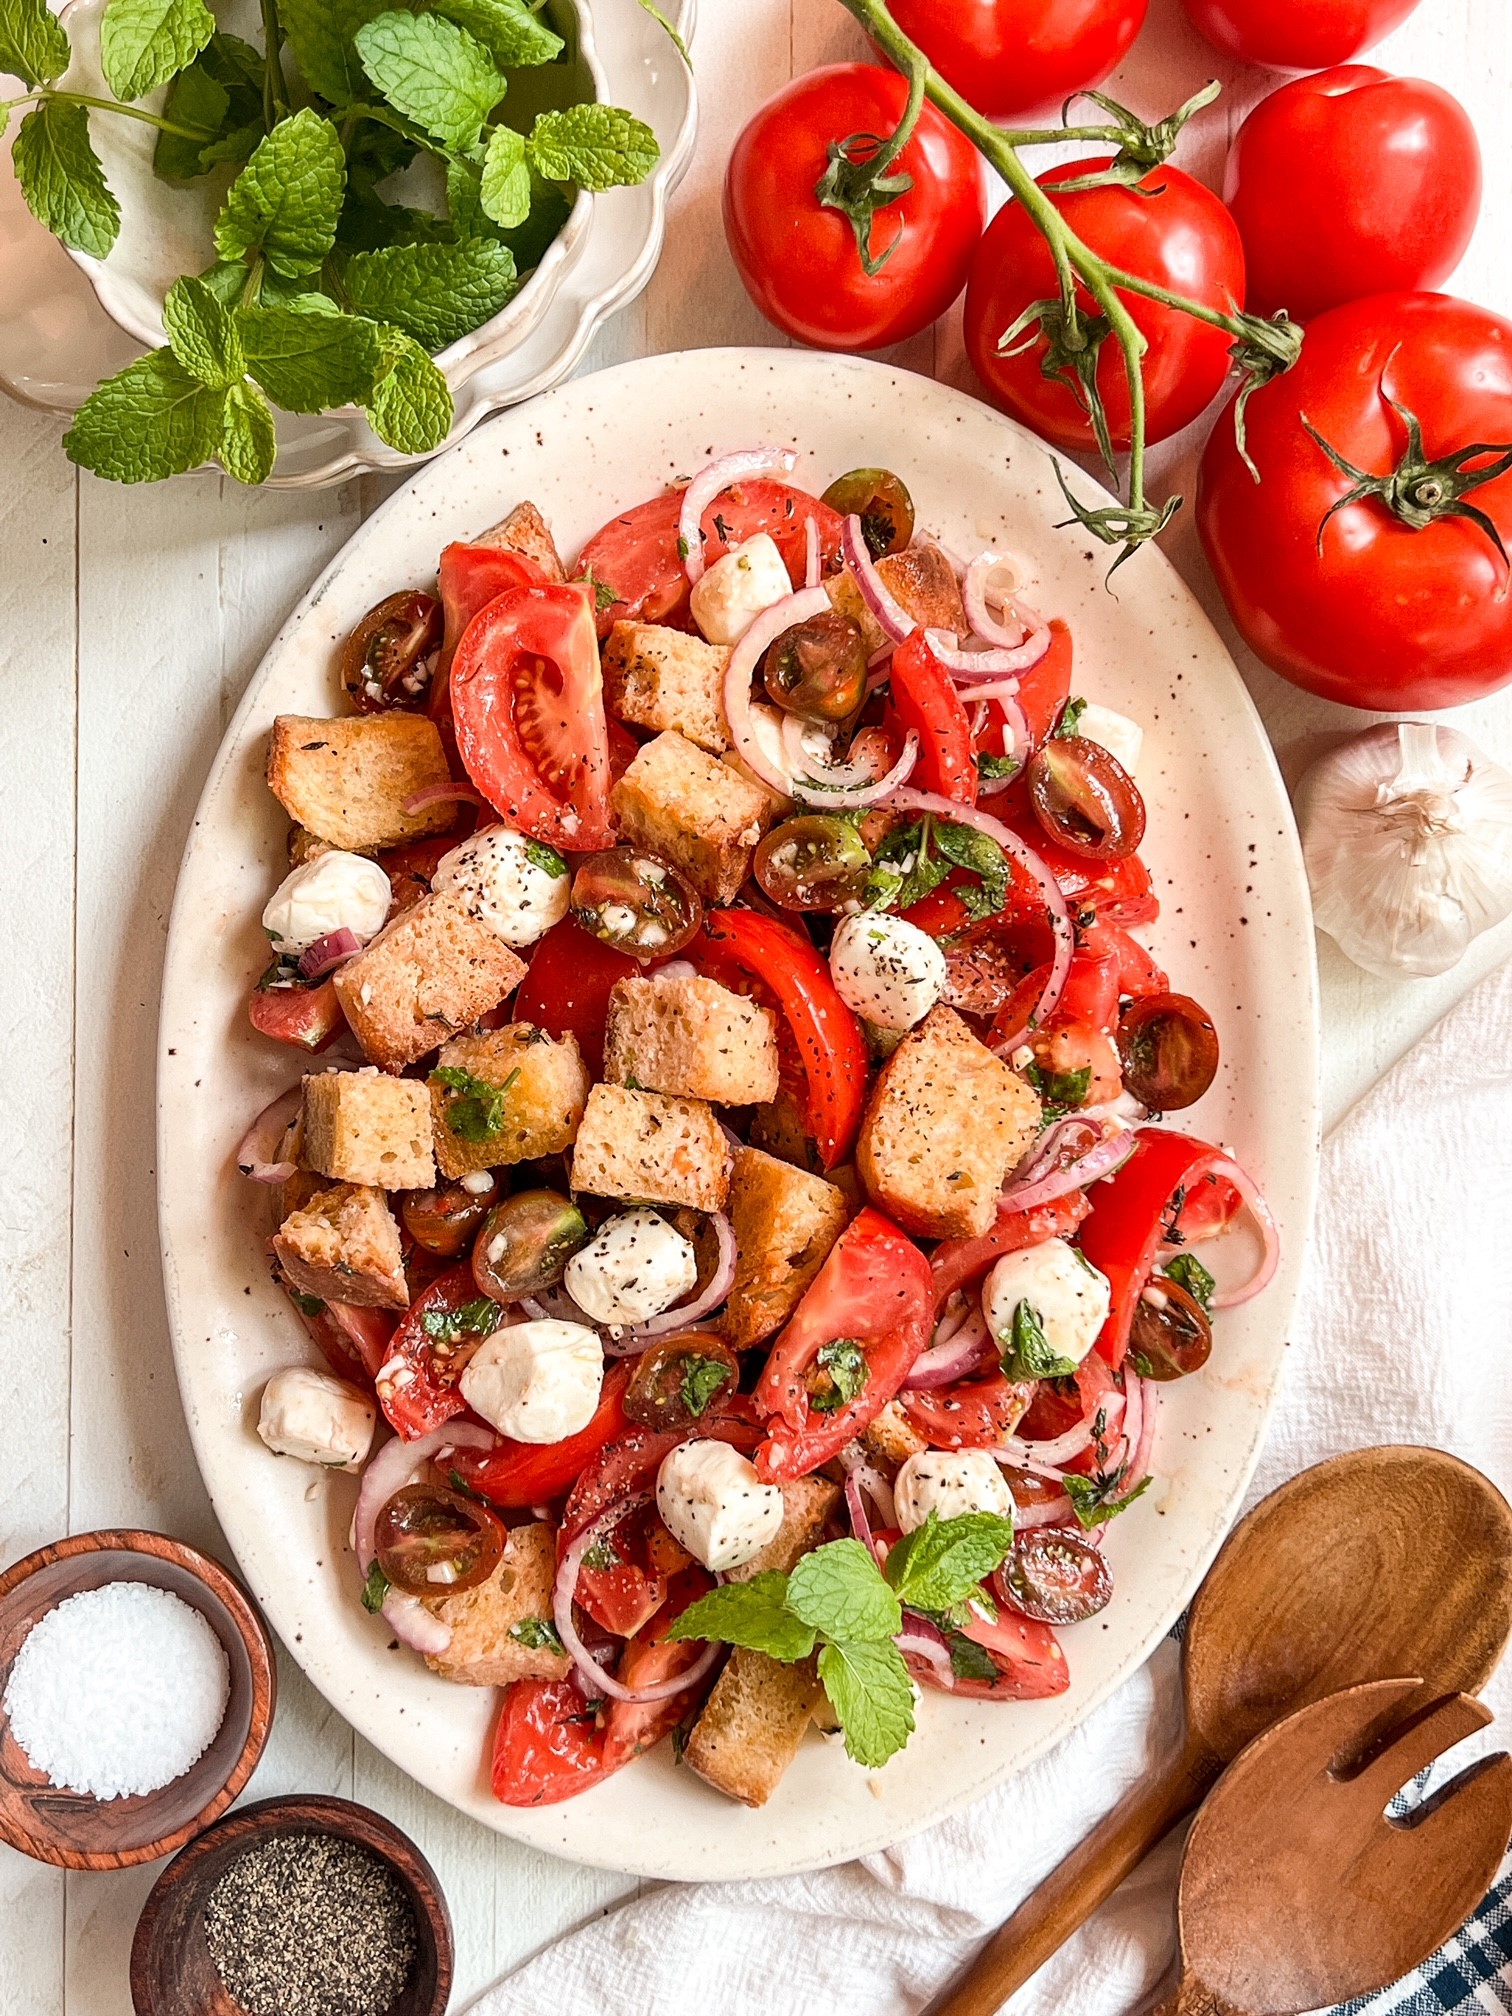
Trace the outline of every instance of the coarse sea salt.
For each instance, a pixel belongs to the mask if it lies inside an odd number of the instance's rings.
[[[15,1658],[2,1704],[12,1733],[31,1765],[56,1786],[105,1800],[154,1792],[184,1774],[213,1742],[223,1720],[231,1686],[225,1650],[202,1613],[170,1592],[143,1582],[113,1582],[66,1598],[32,1627]]]

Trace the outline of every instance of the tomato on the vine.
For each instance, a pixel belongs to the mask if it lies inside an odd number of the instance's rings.
[[[1447,91],[1420,78],[1397,78],[1370,65],[1347,65],[1288,82],[1259,104],[1242,125],[1228,156],[1224,193],[1245,245],[1249,311],[1267,316],[1280,309],[1304,321],[1342,302],[1385,291],[1437,288],[1453,272],[1468,246],[1479,214],[1482,180],[1480,152],[1473,127],[1462,106]]]
[[[1144,24],[1149,0],[893,0],[892,15],[898,27],[924,51],[949,84],[989,119],[1002,120],[1031,111],[1057,107],[1069,95],[1103,82],[1124,58]]]
[[[1149,172],[1135,190],[1118,184],[1056,195],[1057,184],[1107,166],[1109,156],[1059,165],[1038,179],[1069,227],[1108,264],[1224,314],[1240,311],[1245,297],[1244,249],[1232,216],[1209,190],[1169,163]],[[1041,371],[1051,344],[1044,326],[1015,341],[1012,355],[999,355],[998,344],[1033,304],[1058,300],[1057,272],[1049,244],[1019,201],[1011,201],[993,219],[973,262],[965,309],[965,342],[970,360],[993,402],[1064,450],[1086,450],[1096,438],[1080,387]],[[1153,445],[1195,420],[1220,390],[1230,370],[1232,336],[1176,308],[1126,293],[1123,300],[1148,345],[1142,364],[1147,406],[1146,439]],[[1094,372],[1114,447],[1127,448],[1131,441],[1130,390],[1121,352],[1111,335],[1102,342]],[[1084,328],[1099,312],[1084,287],[1077,290]]]
[[[824,67],[795,80],[759,109],[735,141],[724,184],[724,223],[732,255],[750,298],[770,322],[799,341],[820,348],[860,352],[902,341],[936,322],[961,291],[987,218],[981,161],[974,146],[927,103],[893,170],[912,179],[912,187],[873,213],[869,246],[879,269],[867,273],[854,227],[844,209],[822,204],[815,190],[831,166],[831,149],[852,142],[852,161],[864,166],[868,139],[885,141],[899,126],[908,96],[905,80],[890,70],[854,63]]]
[[[1258,391],[1247,406],[1247,443],[1261,481],[1244,464],[1226,419],[1215,428],[1202,461],[1197,514],[1202,543],[1232,617],[1246,641],[1273,669],[1300,686],[1348,706],[1389,711],[1457,706],[1497,689],[1512,676],[1512,593],[1507,560],[1485,528],[1462,512],[1479,512],[1512,544],[1512,472],[1485,444],[1512,444],[1512,322],[1447,295],[1376,295],[1332,310],[1311,325],[1299,364]],[[1351,502],[1364,470],[1378,489]],[[1410,414],[1421,428],[1420,453],[1415,451]]]
[[[1411,12],[1419,0],[1185,0],[1186,10],[1196,28],[1220,51],[1245,61],[1285,70],[1310,71],[1348,62],[1378,42]]]

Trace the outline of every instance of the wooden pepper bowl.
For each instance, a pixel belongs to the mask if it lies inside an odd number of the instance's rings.
[[[188,1545],[160,1534],[138,1530],[102,1530],[70,1537],[36,1551],[0,1574],[0,1702],[4,1696],[13,1663],[28,1632],[66,1597],[116,1582],[136,1581],[167,1590],[201,1612],[228,1656],[230,1690],[222,1725],[210,1746],[182,1777],[153,1793],[107,1800],[55,1787],[31,1766],[0,1710],[0,1838],[35,1859],[65,1867],[103,1872],[171,1855],[225,1812],[249,1781],[266,1745],[276,1702],[276,1671],[270,1634],[248,1594],[218,1563]]]
[[[293,1796],[260,1801],[230,1814],[180,1852],[151,1890],[136,1927],[130,1961],[130,1982],[135,2016],[243,2016],[218,1977],[207,1946],[204,1919],[209,1899],[225,1869],[240,1853],[270,1837],[305,1834],[333,1835],[369,1850],[388,1866],[408,1897],[414,1913],[417,1955],[410,1979],[386,2016],[444,2016],[453,1984],[454,1952],[450,1913],[436,1873],[414,1843],[387,1819],[360,1805],[330,1796]]]

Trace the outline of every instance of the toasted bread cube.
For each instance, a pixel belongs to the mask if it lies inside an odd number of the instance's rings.
[[[589,1089],[588,1073],[572,1033],[557,1041],[533,1024],[521,1022],[491,1032],[454,1039],[440,1051],[436,1070],[460,1071],[501,1093],[497,1114],[485,1109],[492,1103],[445,1084],[433,1072],[430,1083],[436,1159],[443,1174],[452,1180],[476,1171],[560,1153],[575,1140]]]
[[[868,1453],[884,1461],[900,1465],[912,1455],[921,1453],[929,1446],[926,1439],[913,1425],[899,1401],[893,1399],[862,1433],[861,1442]]]
[[[523,979],[527,966],[503,940],[469,912],[465,899],[455,892],[430,892],[393,919],[365,949],[337,972],[334,982],[342,1008],[365,1054],[385,1070],[396,1071],[429,1052],[497,1006]]]
[[[656,731],[675,731],[711,754],[721,755],[733,746],[723,706],[723,687],[730,649],[663,626],[619,620],[603,647],[602,659],[606,705],[617,718]]]
[[[573,1152],[572,1187],[590,1194],[629,1201],[684,1206],[705,1212],[723,1209],[729,1190],[731,1153],[715,1115],[706,1103],[599,1083],[590,1091]]]
[[[613,789],[611,802],[624,838],[680,867],[707,904],[724,904],[732,900],[748,876],[752,854],[771,816],[771,798],[677,732],[667,731],[642,748]]]
[[[447,799],[408,813],[406,803],[427,787],[451,782],[449,767],[437,725],[424,716],[398,711],[325,720],[284,714],[276,718],[270,739],[266,774],[268,785],[288,813],[314,839],[351,852],[369,852],[450,830],[456,819],[456,803]]]
[[[1041,1104],[1032,1089],[980,1041],[953,1010],[938,1006],[900,1045],[882,1069],[866,1109],[857,1150],[857,1166],[871,1199],[907,1231],[933,1239],[979,1236],[991,1227],[1005,1176],[1034,1142],[1040,1124]]]
[[[515,552],[539,566],[549,581],[560,582],[565,579],[565,570],[552,534],[538,507],[528,501],[519,505],[501,521],[468,543],[477,546]]]
[[[772,1335],[784,1324],[818,1272],[848,1219],[846,1196],[834,1184],[752,1147],[736,1148],[728,1208],[737,1246],[736,1275],[719,1331],[734,1349],[743,1349]]]
[[[286,1216],[273,1240],[273,1250],[289,1287],[299,1294],[358,1306],[406,1309],[410,1302],[398,1227],[381,1188],[345,1183],[318,1191],[307,1203]]]
[[[562,1679],[570,1671],[570,1659],[552,1648],[553,1587],[556,1569],[555,1544],[551,1528],[542,1521],[510,1528],[506,1552],[488,1580],[474,1588],[423,1599],[434,1615],[452,1629],[451,1641],[443,1653],[426,1656],[429,1668],[442,1677],[464,1685],[497,1688],[525,1678]]]
[[[603,1075],[613,1083],[730,1105],[754,1104],[774,1098],[778,1088],[777,1023],[772,1012],[704,977],[672,978],[628,976],[616,984],[610,996]]]
[[[789,1573],[803,1555],[820,1543],[825,1527],[840,1502],[841,1487],[818,1475],[785,1481],[780,1486],[784,1502],[783,1523],[775,1536],[751,1561],[726,1573],[726,1581],[746,1581],[765,1571]]]
[[[435,1183],[430,1102],[425,1085],[394,1078],[370,1068],[306,1076],[303,1082],[303,1159],[307,1168],[337,1181],[389,1190],[426,1189]]]
[[[939,629],[961,638],[970,629],[953,567],[937,547],[925,543],[881,559],[876,571],[904,611],[923,629]],[[848,570],[829,577],[824,583],[833,607],[859,624],[869,657],[881,649],[888,639],[866,605],[853,576]]]

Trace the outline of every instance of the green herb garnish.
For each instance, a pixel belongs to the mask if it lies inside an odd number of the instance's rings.
[[[498,1303],[487,1297],[478,1297],[453,1310],[433,1309],[424,1311],[421,1318],[422,1327],[429,1338],[437,1343],[452,1345],[469,1336],[486,1337],[494,1332],[502,1319],[503,1311]]]
[[[494,1140],[503,1129],[507,1116],[507,1094],[521,1074],[516,1066],[501,1084],[495,1084],[456,1066],[439,1066],[430,1073],[430,1084],[442,1086],[449,1095],[444,1102],[443,1115],[446,1125],[462,1139],[476,1145],[485,1145]]]
[[[1050,1072],[1037,1062],[1031,1062],[1024,1070],[1023,1075],[1040,1097],[1042,1106],[1042,1121],[1047,1124],[1084,1105],[1090,1089],[1092,1073],[1089,1065],[1067,1072]]]
[[[569,873],[567,864],[563,857],[548,845],[533,838],[526,837],[524,850],[527,861],[556,880]]]
[[[526,1617],[509,1627],[508,1636],[529,1649],[562,1654],[565,1650],[553,1622],[542,1618]]]
[[[822,1383],[808,1395],[811,1407],[821,1413],[831,1413],[850,1403],[864,1390],[869,1378],[869,1366],[860,1344],[855,1339],[839,1338],[821,1346],[817,1355],[817,1365],[824,1377]]]
[[[1213,1298],[1217,1286],[1215,1278],[1193,1253],[1179,1253],[1166,1263],[1164,1270],[1165,1275],[1187,1291],[1205,1312],[1211,1312]]]
[[[390,1582],[379,1563],[375,1559],[368,1572],[361,1595],[362,1606],[372,1615],[380,1612],[391,1588]]]
[[[1019,1380],[1032,1380],[1072,1376],[1077,1369],[1076,1362],[1056,1353],[1048,1343],[1040,1314],[1027,1300],[1020,1300],[1014,1310],[1009,1336],[998,1340],[1003,1346],[1002,1365],[1007,1378]]]
[[[699,1418],[732,1378],[732,1368],[720,1359],[691,1354],[681,1361],[681,1396],[685,1410],[692,1418]]]
[[[1088,704],[1083,697],[1072,697],[1065,702],[1052,730],[1052,739],[1073,739],[1080,735],[1080,722]]]
[[[1007,899],[1011,872],[1005,851],[990,836],[966,826],[940,821],[927,814],[923,820],[894,830],[878,845],[865,893],[866,908],[907,909],[940,886],[955,867],[968,871],[976,881],[962,885],[957,892],[970,921],[978,921],[1002,911]]]

